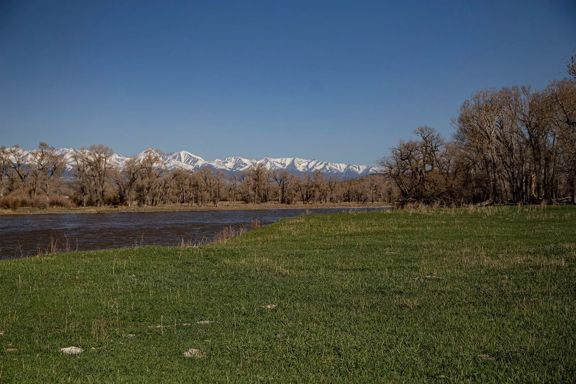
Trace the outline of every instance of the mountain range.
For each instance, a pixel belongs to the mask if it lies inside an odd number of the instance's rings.
[[[262,166],[269,170],[285,170],[293,174],[302,175],[316,172],[320,172],[325,175],[343,178],[354,178],[376,173],[379,168],[362,165],[357,165],[316,160],[310,160],[294,157],[251,159],[235,156],[209,161],[187,151],[182,151],[166,153],[153,149],[147,149],[133,157],[137,159],[143,158],[152,151],[158,155],[162,162],[162,166],[170,170],[181,169],[193,171],[205,168],[210,168],[231,175],[243,172],[253,167]],[[66,162],[67,171],[72,171],[74,164],[74,154],[79,149],[61,148],[56,151],[63,156]],[[111,158],[112,163],[121,169],[127,160],[131,157],[114,153]],[[19,148],[23,155],[29,155],[35,151],[29,151]]]

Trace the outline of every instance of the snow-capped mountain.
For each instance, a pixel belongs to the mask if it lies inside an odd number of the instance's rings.
[[[140,161],[150,154],[156,155],[160,160],[158,165],[169,170],[180,169],[192,171],[204,168],[210,168],[231,175],[243,172],[257,166],[262,166],[270,171],[282,170],[299,175],[317,172],[342,178],[352,178],[369,175],[377,172],[377,168],[364,165],[356,165],[315,160],[308,160],[294,157],[274,158],[266,157],[262,159],[249,159],[241,157],[230,157],[208,161],[187,151],[181,151],[169,153],[164,153],[154,149],[147,149],[132,158],[114,153],[109,160],[115,166],[121,169],[130,158]],[[67,148],[61,148],[56,151],[64,157],[68,172],[74,168],[74,154],[83,150]],[[31,161],[35,150],[27,151],[18,147],[18,153],[27,161]]]

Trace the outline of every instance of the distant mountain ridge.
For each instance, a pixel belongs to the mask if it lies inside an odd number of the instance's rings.
[[[193,171],[205,168],[213,169],[231,175],[243,172],[257,166],[262,166],[269,170],[284,170],[292,174],[301,175],[313,173],[318,171],[325,175],[346,178],[354,178],[377,173],[377,167],[314,160],[310,160],[294,157],[273,158],[267,157],[260,159],[251,159],[235,156],[208,161],[187,151],[181,151],[166,153],[153,149],[147,149],[132,157],[122,155],[114,153],[111,158],[112,164],[119,168],[123,167],[126,161],[132,158],[141,159],[152,151],[158,155],[162,162],[162,166],[169,170],[180,169]],[[68,171],[73,170],[74,160],[74,153],[81,150],[70,148],[61,148],[56,151],[64,157]],[[35,151],[20,149],[24,155],[29,155]]]

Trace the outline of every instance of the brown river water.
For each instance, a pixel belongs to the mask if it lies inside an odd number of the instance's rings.
[[[264,226],[284,218],[307,214],[347,212],[352,209],[329,208],[325,209],[216,210],[209,211],[148,212],[144,213],[101,213],[93,214],[81,213],[0,216],[0,259],[11,259],[44,254],[48,252],[104,249],[150,245],[177,246],[182,244],[191,245],[211,242],[219,232],[229,227],[250,229],[252,222],[257,221]],[[383,210],[367,208],[353,211]]]

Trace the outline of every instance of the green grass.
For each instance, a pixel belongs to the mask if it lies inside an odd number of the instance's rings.
[[[89,383],[276,382],[441,382],[574,382],[576,378],[576,209],[571,207],[525,208],[497,208],[327,215],[300,217],[265,227],[227,242],[194,249],[147,248],[75,253],[0,262],[0,383],[76,382]],[[184,358],[183,352],[194,347],[206,352],[205,358]],[[61,354],[60,347],[79,346],[86,351],[75,356]],[[214,321],[209,324],[196,324],[203,320]]]

